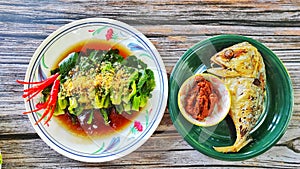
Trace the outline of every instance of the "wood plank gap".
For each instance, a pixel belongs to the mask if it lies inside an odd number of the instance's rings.
[[[37,133],[27,133],[25,134],[8,134],[0,135],[0,140],[23,140],[28,139],[26,140],[35,139],[40,139],[40,138]]]
[[[0,35],[2,38],[7,37],[19,38],[23,38],[38,39],[44,39],[48,36],[42,35],[29,33],[23,34],[16,34],[18,33],[14,34],[5,34],[4,33],[0,34]]]

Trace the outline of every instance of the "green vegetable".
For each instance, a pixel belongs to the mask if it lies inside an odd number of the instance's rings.
[[[98,108],[107,108],[111,105],[110,102],[110,96],[111,86],[113,82],[114,72],[114,68],[110,62],[102,62],[100,69],[100,73],[99,76],[101,80],[101,81],[97,82],[101,85],[97,88],[95,98],[95,107]]]
[[[64,109],[62,109],[58,106],[56,106],[55,110],[53,115],[55,116],[59,116],[60,115],[65,114],[65,113]]]
[[[113,79],[113,83],[111,87],[111,93],[110,98],[112,102],[113,105],[120,105],[122,101],[122,97],[124,92],[127,92],[125,91],[124,91],[126,86],[128,83],[128,79],[130,75],[129,72],[127,72],[126,68],[122,66],[119,64],[115,64],[116,69],[115,75]]]
[[[119,69],[115,69],[117,70],[115,78],[112,82],[116,83],[112,85],[111,94],[111,98],[112,104],[117,105],[116,108],[119,113],[124,110],[124,111],[128,112],[132,110],[137,111],[146,105],[151,93],[155,87],[155,83],[154,74],[151,69],[145,69],[138,71],[138,69],[131,67],[126,67],[124,66]],[[117,78],[121,76],[123,78]]]
[[[80,106],[74,109],[74,113],[77,117],[78,116],[84,111],[84,107],[82,106]]]
[[[60,109],[64,109],[68,106],[68,102],[66,98],[65,99],[65,95],[64,97],[60,92],[58,95],[58,101],[57,102]]]
[[[53,75],[59,72],[61,70],[58,68],[52,70],[51,69],[50,74]]]
[[[62,77],[63,78],[67,75],[70,70],[75,67],[75,66],[78,62],[78,58],[79,56],[77,52],[73,52],[69,54],[64,60],[59,63],[59,70],[60,74]]]
[[[124,88],[123,92],[124,90],[122,101],[123,99],[124,103],[128,103],[133,96],[136,95],[137,91],[136,80],[137,80],[139,75],[137,70],[134,70],[131,74],[129,78],[128,79],[127,83],[124,87]]]
[[[104,51],[94,50],[90,50],[92,51],[88,51],[88,57],[85,57],[92,63],[94,64],[92,65],[97,65],[97,64],[102,62],[104,60],[100,59],[103,57],[104,53]]]
[[[45,88],[42,92],[42,93],[45,97],[43,98],[45,99],[44,102],[45,102],[47,97],[50,95],[51,89],[52,86],[49,86]]]
[[[94,103],[94,107],[97,108],[109,108],[111,104],[110,102],[110,98],[109,95],[105,96],[101,98],[101,96],[97,95],[95,97]]]
[[[116,111],[120,114],[124,113],[122,112],[125,111],[123,105],[119,104],[121,105],[115,105]]]
[[[154,89],[155,88],[155,84],[154,73],[149,69],[145,69],[141,71],[140,74],[139,80],[137,86],[137,93],[135,98],[134,96],[133,105],[133,110],[138,111],[140,107],[141,108],[145,107],[147,103],[149,98],[151,97],[151,93]]]
[[[132,109],[132,110],[137,111],[139,111],[140,106],[141,108],[140,104],[141,96],[134,96],[133,100]]]
[[[80,71],[85,72],[86,72],[95,67],[94,63],[93,65],[92,63],[89,59],[88,57],[80,57],[79,68]]]
[[[78,103],[75,97],[70,97],[69,100],[69,105],[68,109],[70,114],[78,115],[77,114],[75,111],[75,107],[76,109],[78,107]]]
[[[106,126],[107,125],[110,123],[108,115],[108,113],[107,109],[100,109],[100,112],[104,120]]]
[[[155,87],[155,79],[154,74],[151,69],[148,69],[146,64],[135,56],[129,56],[125,59],[119,54],[119,50],[113,49],[107,51],[99,50],[92,50],[88,49],[84,52],[74,52],[70,54],[59,64],[59,68],[52,70],[51,73],[60,72],[61,85],[54,116],[55,115],[60,115],[67,112],[73,119],[80,115],[83,111],[85,112],[89,111],[89,117],[86,124],[92,124],[94,117],[94,110],[98,108],[107,126],[110,122],[109,118],[109,114],[112,109],[114,109],[120,114],[125,112],[129,114],[133,111],[137,111],[146,106],[149,98],[151,98],[151,93]],[[50,94],[51,86],[43,91],[44,98],[47,98]]]
[[[111,63],[120,62],[124,60],[124,58],[120,55],[119,54],[119,50],[117,49],[112,49],[108,51],[96,50],[91,50],[89,49],[85,52],[87,53],[81,53],[80,69],[84,71],[88,70],[94,67],[95,67],[102,62],[107,62]]]
[[[144,107],[146,105],[149,98],[152,97],[151,94],[151,93],[155,88],[156,85],[155,80],[154,74],[152,70],[151,69],[147,69],[145,70],[148,75],[148,79],[141,89],[140,88],[141,97],[142,95],[141,100],[141,107]]]
[[[145,75],[146,73],[148,77],[147,78],[146,82],[144,83],[142,84],[144,85],[138,86],[140,91],[145,93],[150,94],[150,92],[152,92],[155,87],[155,79],[153,71],[150,69],[145,69],[144,72],[145,70]]]
[[[111,98],[112,104],[117,105],[119,105],[123,103],[121,102],[128,103],[131,98],[136,94],[136,82],[134,82],[138,79],[139,75],[138,70],[135,68],[123,66],[119,64],[117,64],[116,67],[116,71],[113,82],[111,90]],[[126,108],[128,109],[128,105]]]
[[[91,124],[92,123],[94,111],[92,110],[90,114],[89,118],[87,122],[87,124]]]
[[[148,94],[142,93],[142,95],[140,95],[140,106],[141,108],[146,106],[147,103],[150,96],[146,95]]]
[[[94,102],[94,107],[97,108],[103,108],[103,105],[100,100],[101,100],[101,98],[98,94],[97,96],[96,94]]]
[[[140,73],[140,77],[137,85],[137,87],[140,92],[143,86],[146,82],[147,81],[149,76],[148,75],[146,71],[144,70]]]
[[[105,61],[107,61],[113,63],[117,62],[121,62],[125,59],[120,55],[119,54],[119,50],[117,49],[112,49],[110,50],[104,54],[103,58],[101,58]]]
[[[130,112],[132,109],[132,104],[130,101],[129,103],[125,103],[127,104],[123,103],[124,111],[128,113],[129,115],[130,113]]]
[[[131,67],[139,69],[143,69],[147,68],[147,66],[144,62],[139,59],[137,59],[137,57],[133,55],[132,56],[128,56],[125,60],[123,60],[122,64],[128,67]]]
[[[131,98],[135,95],[136,95],[137,91],[136,83],[134,79],[131,83],[129,91],[131,90],[132,91],[127,93],[129,94],[126,96],[124,96],[123,101],[126,103],[128,103]]]

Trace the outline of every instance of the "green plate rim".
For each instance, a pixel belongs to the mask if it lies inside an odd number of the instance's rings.
[[[240,35],[230,34],[225,34],[221,35],[218,35],[208,38],[197,43],[186,51],[177,62],[172,71],[169,81],[169,90],[168,107],[172,122],[176,129],[181,135],[187,143],[200,152],[210,157],[221,160],[228,161],[239,161],[249,159],[257,156],[265,152],[271,148],[275,144],[279,141],[286,131],[288,127],[293,113],[294,99],[294,93],[291,78],[286,68],[283,63],[274,52],[260,42],[251,38]],[[288,117],[286,118],[284,127],[278,135],[276,139],[272,140],[265,145],[263,149],[258,149],[255,153],[249,154],[246,153],[242,155],[237,156],[233,153],[234,154],[228,153],[224,158],[224,154],[220,155],[211,154],[207,147],[205,147],[200,144],[195,144],[190,137],[185,137],[189,134],[184,131],[184,126],[176,122],[177,117],[173,111],[175,111],[170,104],[172,101],[172,99],[176,101],[178,99],[173,97],[172,84],[175,83],[174,76],[178,70],[179,65],[183,62],[198,48],[212,42],[218,40],[232,38],[236,40],[240,40],[247,41],[256,46],[257,46],[267,52],[269,56],[273,58],[276,63],[278,64],[278,68],[283,70],[282,71],[287,79],[287,83],[289,87],[288,89],[290,92],[289,102],[292,103],[288,107]],[[176,105],[178,111],[179,110],[177,103],[173,104]],[[175,93],[174,96],[178,96]],[[223,41],[228,41],[227,39]],[[179,91],[174,91],[177,93]]]

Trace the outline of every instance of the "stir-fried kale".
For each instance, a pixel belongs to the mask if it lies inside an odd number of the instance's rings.
[[[114,70],[116,69],[112,66],[111,62],[102,62],[100,68],[100,73],[96,75],[95,79],[96,81],[96,86],[95,90],[96,90],[95,98],[95,102],[94,107],[99,108],[108,108],[111,104],[110,97],[110,93],[114,75],[115,74]]]
[[[103,61],[108,62],[114,63],[116,62],[120,62],[125,59],[120,55],[119,54],[119,50],[117,49],[112,49],[108,51],[99,50],[87,49],[87,50],[85,54],[94,64],[97,64],[103,62]]]
[[[147,69],[147,65],[135,56],[129,56],[125,59],[120,55],[118,49],[113,49],[108,51],[96,50],[89,50],[89,49],[84,52],[75,52],[71,54],[59,64],[59,68],[53,71],[56,72],[60,71],[62,81],[61,88],[58,98],[58,102],[55,115],[59,115],[66,112],[74,116],[79,116],[83,110],[85,112],[91,110],[98,109],[107,125],[110,123],[109,114],[112,108],[114,109],[120,114],[124,112],[129,113],[133,111],[137,111],[146,106],[148,100],[151,96],[151,92],[155,89],[155,79],[154,74],[151,69]],[[88,124],[92,124],[94,113],[89,113]],[[93,96],[93,100],[86,100]],[[48,95],[48,90],[43,92]],[[88,94],[83,94],[87,92],[91,92]]]
[[[112,103],[115,105],[120,105],[122,101],[126,103],[128,103],[128,102],[135,92],[134,90],[136,90],[135,82],[134,82],[138,77],[138,70],[134,68],[124,66],[119,63],[114,64],[114,65],[116,68],[116,70],[112,86],[111,91],[112,95],[111,96]]]
[[[149,69],[144,69],[140,72],[139,76],[140,74],[139,80],[137,84],[137,90],[136,94],[133,98],[133,104],[132,108],[134,111],[138,111],[140,107],[141,108],[145,106],[146,106],[148,100],[151,95],[151,93],[155,87],[155,81],[153,72]]]
[[[103,118],[106,125],[108,125],[110,122],[108,115],[110,111],[110,109],[100,109],[100,112]]]
[[[132,56],[128,56],[125,60],[122,61],[122,65],[129,67],[131,67],[139,69],[143,69],[147,68],[147,65],[139,59],[137,59],[137,57],[133,55],[130,55]]]
[[[108,62],[112,63],[123,60],[123,57],[118,54],[118,50],[111,50],[107,51],[97,50],[89,50],[89,48],[86,52],[82,53],[80,53],[81,56],[79,65],[79,69],[82,71],[87,71],[93,68],[98,67],[100,63],[104,62]]]
[[[129,67],[124,67],[118,70],[115,77],[114,84],[112,87],[112,92],[111,99],[113,104],[116,105],[117,112],[121,113],[125,110],[128,114],[131,111],[138,111],[146,105],[148,100],[151,95],[151,93],[155,87],[155,83],[154,74],[151,69],[143,69],[139,70],[135,68]]]
[[[74,52],[70,53],[61,63],[60,61],[59,68],[59,72],[63,79],[66,75],[67,75],[70,70],[71,72],[71,68],[72,70],[78,62],[79,54],[77,52]]]
[[[155,80],[153,71],[150,69],[145,69],[144,72],[144,74],[147,74],[147,79],[144,83],[139,85],[138,83],[138,89],[140,96],[141,96],[140,107],[144,107],[147,103],[149,97],[151,97],[151,92],[154,90],[155,86]]]

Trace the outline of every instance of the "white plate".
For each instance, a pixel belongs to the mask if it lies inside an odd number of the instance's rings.
[[[152,94],[152,98],[148,101],[148,105],[144,108],[128,127],[124,129],[117,134],[96,139],[91,137],[87,138],[80,137],[73,134],[69,131],[59,125],[55,118],[52,118],[48,126],[41,123],[34,125],[43,111],[34,113],[28,115],[33,127],[44,142],[56,151],[61,154],[72,159],[87,162],[101,162],[113,160],[124,156],[132,152],[141,146],[152,134],[156,129],[160,122],[164,113],[167,101],[168,93],[168,85],[166,71],[161,58],[158,52],[151,42],[141,33],[132,27],[119,21],[102,18],[90,18],[72,22],[60,28],[45,39],[35,52],[31,60],[26,74],[25,81],[40,81],[39,75],[44,74],[49,76],[51,67],[62,53],[71,46],[79,42],[90,39],[98,39],[107,41],[124,46],[140,59],[147,64],[149,68],[153,70],[155,76],[156,86]],[[38,97],[30,101],[25,103],[27,111],[33,110],[39,98]],[[143,126],[137,130],[135,125]],[[32,85],[25,85],[26,89]]]

